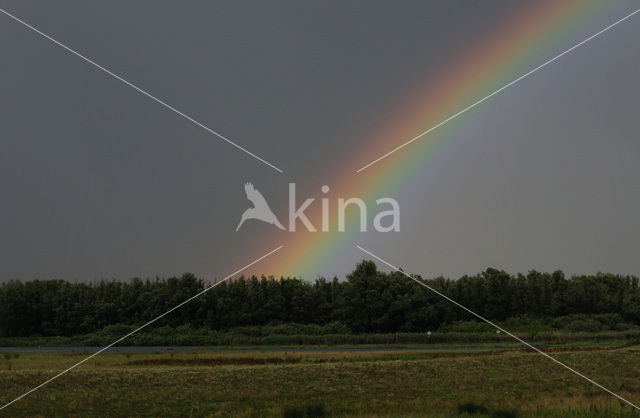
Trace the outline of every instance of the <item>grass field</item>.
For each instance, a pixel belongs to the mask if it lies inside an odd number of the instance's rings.
[[[0,412],[0,416],[93,416],[97,415],[210,416],[409,416],[595,416],[640,416],[631,407],[540,355],[524,351],[460,350],[447,352],[399,351],[390,346],[386,351],[348,351],[268,352],[262,351],[201,353],[105,353],[97,356],[65,375]],[[606,348],[575,347],[570,351],[556,351],[553,355],[634,403],[640,403],[640,346]],[[85,357],[78,353],[5,353],[0,359],[0,404],[5,403]]]

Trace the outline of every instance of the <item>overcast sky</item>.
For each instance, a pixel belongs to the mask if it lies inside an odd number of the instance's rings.
[[[269,250],[260,236],[273,226],[253,224],[235,233],[241,212],[248,207],[242,184],[252,180],[264,195],[274,199],[273,210],[286,220],[287,183],[296,181],[300,195],[319,197],[319,188],[339,153],[367,144],[360,135],[392,114],[395,106],[469,44],[501,24],[528,3],[507,1],[451,1],[385,2],[318,2],[20,1],[0,0],[1,7],[284,170],[280,174],[4,15],[0,15],[0,280],[41,278],[92,279],[167,276],[190,271],[204,278],[221,277]],[[514,272],[563,270],[569,273],[609,272],[640,275],[640,186],[638,120],[640,108],[640,47],[640,16],[636,16],[485,103],[472,113],[456,137],[422,165],[390,194],[401,204],[402,231],[390,234],[367,233],[355,238],[373,251],[409,272],[456,277],[492,266]],[[538,53],[547,59],[638,8],[638,1],[622,0],[608,5]],[[319,274],[344,276],[364,254],[350,248],[307,278]],[[403,138],[390,138],[390,144],[399,144]]]

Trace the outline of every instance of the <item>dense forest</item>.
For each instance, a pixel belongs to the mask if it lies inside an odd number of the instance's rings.
[[[236,327],[287,324],[315,324],[337,332],[366,333],[421,332],[446,328],[476,318],[417,283],[396,272],[388,273],[378,271],[373,262],[363,261],[343,281],[319,279],[311,282],[290,278],[241,278],[219,284],[209,291],[163,318],[154,325],[176,327],[184,325],[199,329],[226,330]],[[566,278],[562,272],[544,273],[532,271],[527,274],[512,275],[500,270],[488,269],[482,273],[453,280],[441,278],[423,280],[427,284],[490,320],[505,321],[511,318],[526,318],[556,323],[557,327],[581,330],[624,329],[636,328],[640,323],[640,291],[638,277],[607,274],[583,275]],[[62,280],[10,281],[0,285],[0,337],[67,336],[91,333],[115,324],[132,325],[145,323],[204,289],[207,284],[190,273],[178,277],[151,280],[103,281],[96,283],[74,283]]]

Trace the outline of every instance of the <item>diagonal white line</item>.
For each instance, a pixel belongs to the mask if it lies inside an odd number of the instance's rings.
[[[220,281],[206,288],[200,292],[189,298],[162,314],[127,334],[110,344],[94,353],[44,382],[11,401],[0,408],[1,410],[33,392],[61,376],[97,355],[105,351],[116,344],[120,342],[163,317],[213,288],[253,265],[264,259],[284,247],[281,245],[273,250],[232,273]]]
[[[497,94],[553,62],[605,32],[640,12],[640,8],[622,18],[596,33],[549,60],[526,73],[512,81],[486,96],[456,113],[432,127],[390,151],[367,164],[356,171],[357,174],[369,167],[424,136],[443,125],[459,116]]]
[[[170,110],[174,112],[198,126],[247,154],[281,173],[284,171],[279,168],[220,134],[158,98],[102,66],[46,34],[6,11],[0,8],[0,11],[9,17],[35,32],[68,51],[106,73],[148,97]]]
[[[598,383],[546,353],[537,348],[513,334],[490,321],[435,289],[423,282],[407,274],[397,267],[382,259],[376,255],[358,245],[356,245],[358,249],[371,256],[410,279],[425,287],[440,296],[459,307],[492,326],[510,336],[516,340],[546,357],[605,391],[640,411],[640,407],[625,399]]]

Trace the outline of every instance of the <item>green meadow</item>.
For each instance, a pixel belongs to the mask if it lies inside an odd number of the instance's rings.
[[[347,348],[333,347],[326,350],[298,351],[293,347],[270,352],[261,350],[184,353],[103,353],[1,411],[0,416],[93,416],[100,415],[133,416],[291,417],[336,416],[481,416],[504,417],[553,416],[582,417],[586,416],[617,417],[640,416],[633,408],[539,354],[521,350],[498,350],[490,348],[459,349],[447,351],[401,350],[389,346],[383,349],[353,351]],[[610,347],[600,345],[549,348],[554,356],[632,402],[640,403],[640,346]],[[82,353],[23,352],[2,354],[0,403],[4,404],[85,357]]]

